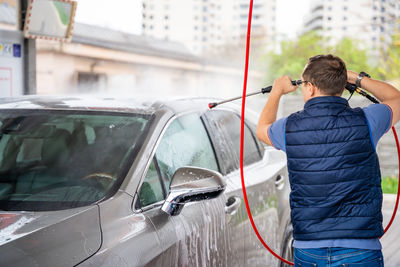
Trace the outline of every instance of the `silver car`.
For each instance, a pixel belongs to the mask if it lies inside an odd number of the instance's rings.
[[[214,110],[208,110],[209,99],[192,99],[159,101],[104,98],[100,99],[31,97],[0,100],[0,261],[3,266],[240,266],[279,266],[279,262],[265,250],[252,230],[243,199],[239,168],[240,134],[240,112],[237,106],[229,104]],[[248,111],[246,115],[244,163],[247,194],[255,222],[263,238],[275,251],[292,260],[290,214],[288,202],[289,188],[284,154],[264,146],[256,140],[254,132],[256,116]]]

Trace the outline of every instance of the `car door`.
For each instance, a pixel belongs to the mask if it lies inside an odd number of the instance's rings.
[[[257,227],[259,232],[266,242],[278,252],[280,241],[276,239],[279,228],[279,222],[277,188],[282,185],[281,176],[275,172],[278,170],[270,170],[266,161],[263,157],[264,153],[264,149],[255,138],[254,131],[249,128],[247,123],[244,129],[244,174],[247,196],[254,221]],[[228,176],[231,183],[236,186],[236,190],[241,190],[241,179],[239,170],[240,148],[240,116],[234,112],[229,110],[217,110],[208,111],[206,115],[211,122],[212,127],[217,135],[222,135],[219,142],[221,146],[229,147],[231,156],[234,160],[223,161],[229,164],[225,167],[227,172],[231,172]],[[244,266],[271,266],[276,265],[276,260],[267,252],[258,239],[253,230],[247,214],[244,201],[238,213],[244,213],[245,219],[241,221],[241,226],[244,230],[243,236],[245,255]]]
[[[242,251],[226,250],[232,248],[229,238],[229,230],[226,226],[227,217],[225,211],[226,198],[224,194],[215,199],[186,204],[179,216],[170,216],[161,211],[156,204],[161,202],[168,195],[169,185],[175,171],[179,168],[185,166],[192,166],[205,168],[216,171],[220,171],[219,164],[207,132],[198,113],[191,113],[175,118],[168,126],[155,150],[154,157],[141,186],[138,205],[144,210],[144,214],[153,222],[164,249],[162,257],[163,266],[231,266],[228,252],[238,256],[242,252],[243,246],[232,245]]]

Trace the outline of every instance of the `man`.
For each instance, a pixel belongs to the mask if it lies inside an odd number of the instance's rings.
[[[382,218],[382,197],[380,168],[375,148],[380,137],[400,120],[400,91],[387,83],[371,79],[347,70],[344,62],[338,57],[331,55],[319,55],[309,59],[302,75],[302,92],[305,105],[303,110],[276,121],[276,117],[280,96],[295,91],[297,87],[292,85],[288,76],[281,77],[274,81],[272,90],[261,114],[257,128],[257,137],[265,143],[286,152],[291,189],[290,200],[295,252],[295,266],[349,266],[345,264],[356,263],[360,266],[383,266],[383,259],[379,237],[383,235]],[[347,81],[357,85],[374,95],[383,104],[373,104],[365,108],[350,108],[346,99],[341,97]]]

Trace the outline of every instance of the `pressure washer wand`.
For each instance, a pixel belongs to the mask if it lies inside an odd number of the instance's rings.
[[[237,97],[236,97],[218,102],[209,103],[208,105],[210,109],[211,109],[221,104],[222,104],[236,100],[243,98],[241,97],[243,96],[239,96]],[[263,88],[259,91],[251,93],[245,95],[245,97],[251,96],[259,94],[263,94],[271,92],[272,88],[272,86],[268,86]],[[299,85],[303,82],[300,80],[295,80],[291,81],[292,85]]]

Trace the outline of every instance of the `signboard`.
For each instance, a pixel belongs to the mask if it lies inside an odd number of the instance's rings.
[[[21,32],[16,31],[12,31],[0,30],[0,97],[23,95],[23,83],[24,79],[23,78],[24,74],[23,69],[23,55],[22,51],[23,45],[23,37]]]
[[[68,41],[71,39],[74,19],[76,11],[77,2],[68,0],[28,0],[28,7],[25,19],[24,32],[24,37],[34,39],[39,38],[47,40],[61,40]]]

